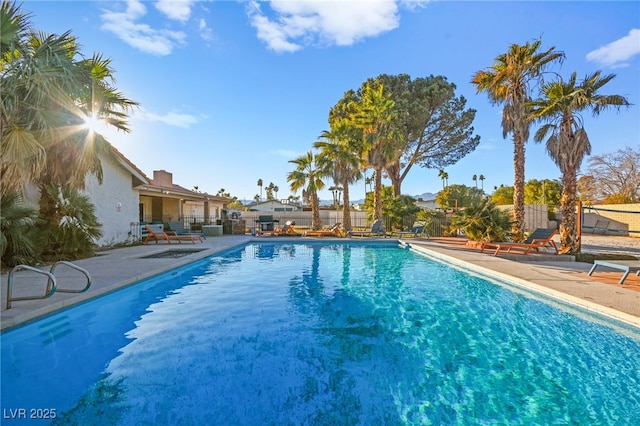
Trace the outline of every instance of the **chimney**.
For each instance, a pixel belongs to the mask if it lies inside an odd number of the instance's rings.
[[[153,183],[156,185],[166,187],[172,187],[172,173],[170,173],[164,170],[155,170],[153,173]]]

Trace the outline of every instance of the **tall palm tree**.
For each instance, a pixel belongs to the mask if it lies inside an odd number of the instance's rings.
[[[349,127],[346,125],[340,125],[335,130],[327,131],[323,131],[320,137],[322,140],[314,143],[314,147],[320,150],[316,158],[320,167],[328,172],[333,178],[337,188],[341,188],[343,192],[343,209],[342,226],[347,231],[352,231],[349,185],[354,183],[362,177],[360,169],[360,160],[351,143]]]
[[[312,211],[312,218],[311,229],[314,230],[320,229],[322,224],[320,219],[318,191],[322,190],[325,186],[322,178],[326,176],[325,172],[318,166],[317,161],[312,152],[310,151],[305,154],[289,162],[296,165],[295,170],[287,174],[287,180],[290,184],[291,190],[295,193],[302,188],[307,195]]]
[[[546,139],[546,151],[562,172],[562,185],[560,239],[562,253],[578,253],[581,247],[577,240],[576,217],[575,211],[577,184],[577,174],[583,159],[591,152],[591,146],[580,113],[589,109],[595,117],[610,107],[618,108],[631,105],[627,99],[619,95],[600,95],[599,90],[616,76],[612,74],[604,76],[598,71],[585,77],[583,81],[578,84],[575,71],[566,82],[560,77],[556,80],[542,86],[541,98],[531,102],[531,118],[544,123],[534,135],[534,140],[539,143]]]
[[[477,183],[478,177],[475,173],[472,177],[473,182],[474,180],[475,186],[477,189]]]
[[[481,182],[481,189],[483,192],[483,186],[485,178],[485,176],[481,174],[478,178]],[[484,195],[484,192],[483,193]]]
[[[498,105],[503,105],[502,126],[504,139],[511,133],[513,139],[514,149],[514,202],[513,233],[517,236],[521,236],[524,232],[524,188],[525,144],[529,137],[530,118],[527,102],[531,100],[531,94],[532,86],[540,82],[547,65],[564,59],[564,53],[557,51],[552,47],[544,51],[540,51],[541,39],[522,45],[512,44],[506,53],[501,54],[495,58],[494,65],[487,69],[476,72],[471,81],[477,88],[477,92],[486,92],[491,102]]]
[[[257,201],[261,201],[262,197],[262,193],[263,181],[262,179],[258,179],[257,184],[260,188],[259,200]]]
[[[69,31],[59,35],[49,35],[33,30],[29,21],[30,15],[22,13],[15,3],[3,1],[0,10],[2,29],[0,66],[2,70],[1,86],[2,100],[0,123],[2,146],[0,169],[2,176],[2,194],[21,189],[26,182],[68,185],[74,188],[83,188],[85,176],[90,173],[102,181],[102,172],[99,154],[111,154],[111,149],[102,137],[87,127],[88,119],[100,120],[123,131],[128,131],[126,121],[127,113],[138,104],[126,99],[112,87],[113,73],[109,61],[96,54],[89,58],[82,57],[75,39]]]
[[[439,172],[438,176],[442,179],[443,187],[444,190],[445,188],[445,182],[448,181],[448,173],[446,172],[442,169],[440,169]],[[448,185],[448,182],[447,183]]]
[[[361,154],[363,161],[375,170],[374,193],[374,220],[382,220],[382,203],[381,199],[382,185],[382,171],[397,157],[400,135],[394,127],[394,120],[396,116],[394,109],[394,102],[385,94],[383,85],[369,80],[363,86],[359,102],[355,106],[355,112],[351,115],[351,120],[354,126],[362,130],[363,134],[361,149]]]

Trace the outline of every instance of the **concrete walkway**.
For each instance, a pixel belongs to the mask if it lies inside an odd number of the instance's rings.
[[[494,257],[489,254],[434,239],[407,239],[406,241],[418,250],[423,250],[447,263],[468,268],[479,273],[492,275],[545,294],[618,319],[626,323],[640,327],[640,292],[601,282],[586,275],[590,265],[577,262],[564,262],[553,256],[545,258],[517,255]],[[250,241],[295,241],[302,242],[316,239],[297,237],[261,237],[226,235],[221,237],[209,237],[202,243],[167,244],[163,243],[121,248],[100,252],[98,256],[72,262],[90,273],[92,280],[91,288],[86,293],[74,294],[56,292],[51,298],[38,300],[13,302],[11,309],[6,310],[8,274],[2,274],[0,329],[4,330],[113,291]],[[24,296],[44,293],[47,281],[44,276],[30,271],[19,271],[13,278],[13,296]],[[85,285],[84,275],[62,264],[55,271],[58,287],[81,288]],[[148,258],[152,255],[177,249],[182,250],[201,250],[182,257]]]

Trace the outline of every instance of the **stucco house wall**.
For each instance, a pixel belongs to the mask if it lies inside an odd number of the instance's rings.
[[[96,209],[96,217],[102,225],[103,236],[95,242],[99,246],[108,246],[133,240],[137,237],[131,234],[131,224],[139,221],[139,195],[137,190],[133,188],[132,176],[131,172],[122,167],[120,163],[109,158],[102,158],[103,178],[102,184],[92,175],[88,176],[85,181],[86,188],[84,192],[90,198]]]

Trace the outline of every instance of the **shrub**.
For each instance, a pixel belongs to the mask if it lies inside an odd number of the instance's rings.
[[[34,227],[37,217],[37,210],[23,205],[22,197],[17,193],[9,193],[1,197],[0,204],[0,251],[1,263],[3,267],[12,267],[19,264],[30,264],[38,261],[38,253],[36,241],[34,240],[35,234]]]
[[[499,209],[488,198],[483,200],[455,213],[453,217],[451,226],[452,232],[462,230],[470,240],[490,242],[491,241],[505,241],[508,237],[511,226],[511,220],[508,214]]]
[[[48,260],[70,260],[93,256],[96,248],[95,240],[102,235],[99,224],[95,215],[95,207],[87,196],[80,194],[77,190],[67,187],[61,188],[53,185],[49,185],[44,188],[47,194],[41,194],[40,229],[44,249],[43,257]]]

